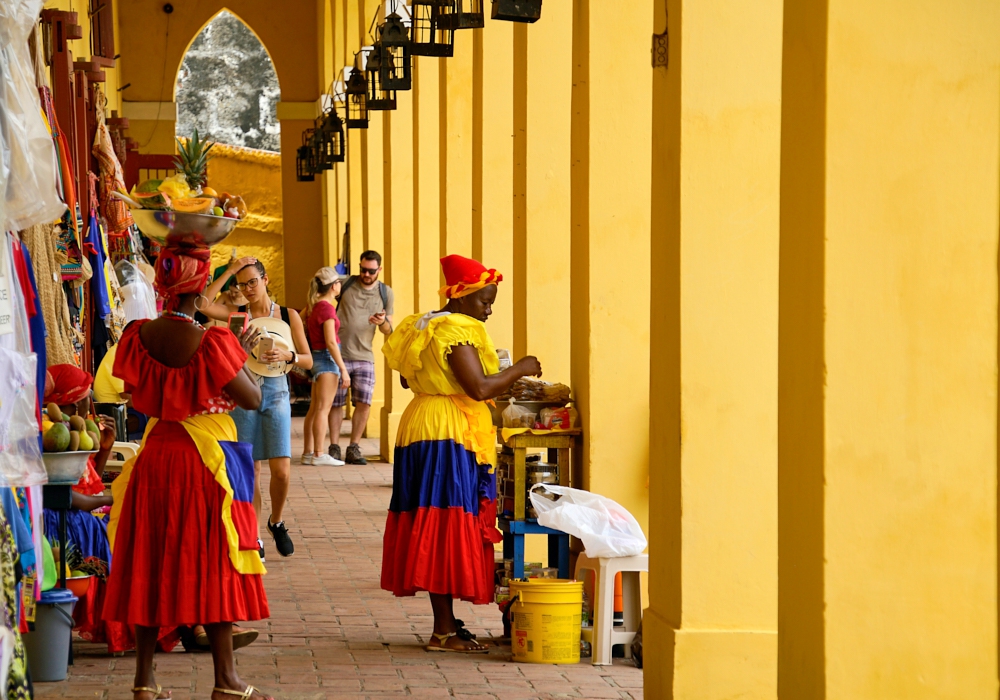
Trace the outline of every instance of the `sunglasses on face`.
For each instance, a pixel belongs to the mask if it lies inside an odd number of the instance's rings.
[[[380,268],[379,267],[373,268],[360,267],[359,270],[360,274],[365,275],[374,275],[378,273]]]
[[[234,285],[238,291],[242,291],[246,289],[252,289],[256,288],[261,278],[259,277],[255,277],[243,283],[237,283]]]

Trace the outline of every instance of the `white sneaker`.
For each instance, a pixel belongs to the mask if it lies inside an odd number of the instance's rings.
[[[319,455],[315,455],[311,457],[311,464],[315,466],[343,466],[346,462],[334,458],[326,454],[321,454]]]
[[[314,458],[312,454],[303,454],[300,459],[300,463],[304,465],[310,465],[314,464]]]

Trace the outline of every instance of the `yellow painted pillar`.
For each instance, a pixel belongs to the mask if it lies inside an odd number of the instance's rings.
[[[783,2],[773,0],[657,0],[652,26],[634,28],[632,55],[616,67],[602,59],[620,55],[600,38],[624,33],[598,2],[590,2],[590,55],[603,58],[591,64],[587,83],[600,100],[591,100],[590,115],[606,149],[631,130],[632,115],[653,112],[649,460],[650,606],[644,617],[645,655],[658,661],[644,667],[646,697],[688,699],[777,698],[777,413],[778,270]],[[649,31],[664,32],[669,18],[669,66],[652,69],[653,102],[638,109],[621,105],[635,89],[623,76],[649,63]],[[595,201],[610,214],[621,195],[606,178],[595,184],[594,175],[604,172],[591,153],[591,217]],[[590,397],[621,396],[622,378],[596,372],[604,385]],[[595,471],[610,460],[597,453],[592,443],[591,463]],[[643,171],[639,162],[618,174]],[[633,228],[620,220],[612,228],[622,231]],[[615,261],[628,261],[620,246]],[[624,119],[612,119],[619,108]]]
[[[384,144],[384,201],[385,219],[384,260],[386,281],[394,290],[394,318],[396,322],[415,312],[413,255],[414,251],[414,172],[413,149],[413,106],[408,94],[404,92],[397,94],[397,110],[385,113]],[[391,460],[399,421],[403,411],[412,397],[412,392],[403,388],[383,357],[376,355],[376,365],[382,365],[384,380],[384,405],[381,411],[380,451],[385,460]]]
[[[782,698],[874,700],[878,698],[994,700],[997,696],[997,254],[1000,153],[1000,7],[995,3],[918,3],[829,0],[786,4],[782,104],[780,337],[779,342],[779,693]]]
[[[441,254],[441,136],[440,129],[441,115],[439,61],[444,59],[417,56],[414,62],[414,86],[411,92],[413,103],[415,194],[414,231],[415,238],[414,261],[416,294],[415,311],[425,312],[442,308],[438,291],[442,285],[439,261]],[[404,317],[397,313],[397,321]]]
[[[440,92],[441,108],[440,136],[442,161],[440,174],[441,212],[441,230],[440,257],[450,254],[472,256],[472,223],[473,87],[473,57],[474,51],[472,31],[464,30],[455,33],[454,57],[439,61],[441,80]]]
[[[361,130],[362,174],[362,203],[363,225],[362,247],[352,251],[352,269],[356,275],[360,254],[370,248],[382,254],[384,266],[385,244],[384,148],[383,143],[384,113],[370,112],[369,129]],[[376,386],[365,435],[370,438],[379,437],[381,429],[381,415],[384,404],[384,390],[386,379],[381,351],[383,335],[377,331],[373,343],[375,362]]]
[[[486,265],[500,270],[506,277],[499,290],[500,296],[488,324],[489,331],[497,347],[514,350],[514,306],[513,283],[514,276],[513,195],[513,46],[514,24],[507,22],[489,22],[488,29],[474,30],[473,111],[473,218],[472,255]]]
[[[513,338],[515,355],[537,354],[548,379],[565,382],[570,375],[570,170],[571,166],[570,129],[573,52],[572,42],[573,6],[569,1],[546,4],[542,20],[532,25],[516,24],[513,28],[514,194],[512,299],[514,303]]]

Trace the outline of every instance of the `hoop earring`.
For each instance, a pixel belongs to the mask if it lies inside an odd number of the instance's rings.
[[[203,308],[198,303],[207,298],[199,294],[194,301],[194,306],[197,311],[203,311]]]

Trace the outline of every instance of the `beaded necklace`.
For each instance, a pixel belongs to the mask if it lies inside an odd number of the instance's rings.
[[[205,330],[203,325],[198,322],[190,315],[177,311],[168,310],[163,312],[163,317],[173,320],[189,323],[203,330]]]

